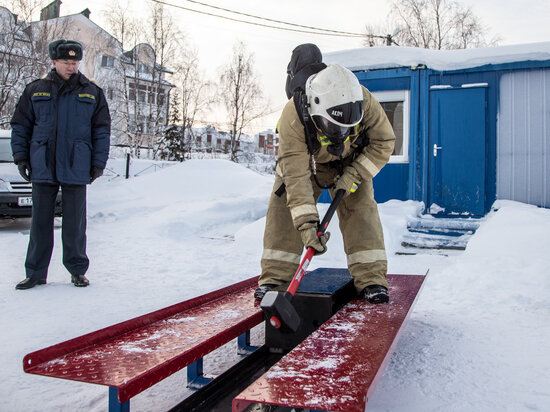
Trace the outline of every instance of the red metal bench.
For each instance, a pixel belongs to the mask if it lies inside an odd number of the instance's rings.
[[[257,284],[257,276],[231,286],[172,306],[26,355],[23,361],[25,371],[29,373],[109,386],[109,411],[129,412],[131,398],[186,366],[189,380],[202,381],[202,357],[237,337],[241,346],[248,345],[250,329],[263,321],[263,314],[251,297]],[[425,277],[416,275],[388,275],[391,297],[389,305],[372,305],[357,299],[349,303],[233,400],[233,411],[243,411],[252,403],[332,411],[363,411],[393,352]]]
[[[388,275],[391,299],[389,304],[373,305],[357,298],[345,306],[250,386],[233,399],[233,412],[241,412],[252,404],[264,404],[323,411],[340,411],[344,412],[363,411],[387,365],[403,330],[424,280],[425,276],[415,275]]]
[[[241,347],[247,343],[250,329],[263,321],[263,315],[259,307],[254,305],[253,292],[257,284],[257,276],[247,280],[213,292],[82,336],[26,355],[23,361],[24,371],[29,373],[109,386],[109,411],[129,411],[131,398],[188,365],[188,378],[200,380],[202,373],[202,357],[238,337]]]

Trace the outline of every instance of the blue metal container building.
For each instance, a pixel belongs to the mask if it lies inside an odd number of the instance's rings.
[[[525,45],[446,51],[396,47],[366,48],[324,54],[325,63],[338,63],[352,70],[363,85],[371,91],[383,105],[398,137],[395,153],[390,162],[374,179],[376,199],[380,203],[392,199],[423,201],[431,214],[482,216],[488,212],[496,199],[508,199],[550,208],[550,42]]]

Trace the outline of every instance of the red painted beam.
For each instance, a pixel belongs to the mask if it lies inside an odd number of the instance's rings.
[[[256,403],[317,410],[351,412],[364,410],[391,357],[426,276],[414,275],[388,275],[390,298],[390,304],[374,305],[359,299],[354,300],[344,307],[261,377],[233,400],[233,412],[241,412],[251,404]]]
[[[240,335],[263,321],[263,314],[259,307],[254,305],[253,292],[257,284],[257,276],[247,280],[216,291],[82,336],[26,355],[23,360],[23,369],[28,373],[117,387],[119,401],[123,403],[132,397]]]

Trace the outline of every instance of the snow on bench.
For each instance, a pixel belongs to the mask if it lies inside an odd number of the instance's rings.
[[[238,337],[240,345],[247,340],[250,329],[263,321],[262,311],[254,305],[253,292],[257,284],[257,276],[219,290],[82,336],[26,355],[23,361],[24,372],[109,386],[109,411],[129,411],[129,399],[134,396],[187,366],[196,372],[202,373],[202,357]]]
[[[389,304],[374,305],[359,299],[351,301],[262,376],[233,400],[233,412],[242,412],[253,404],[264,404],[323,411],[341,411],[346,412],[363,411],[386,367],[389,361],[409,316],[425,277],[420,275],[388,275],[391,299]]]

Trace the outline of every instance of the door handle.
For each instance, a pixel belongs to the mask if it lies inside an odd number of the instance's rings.
[[[433,156],[436,157],[437,157],[438,150],[440,150],[443,148],[439,146],[436,145],[438,144],[434,144],[433,147]]]

